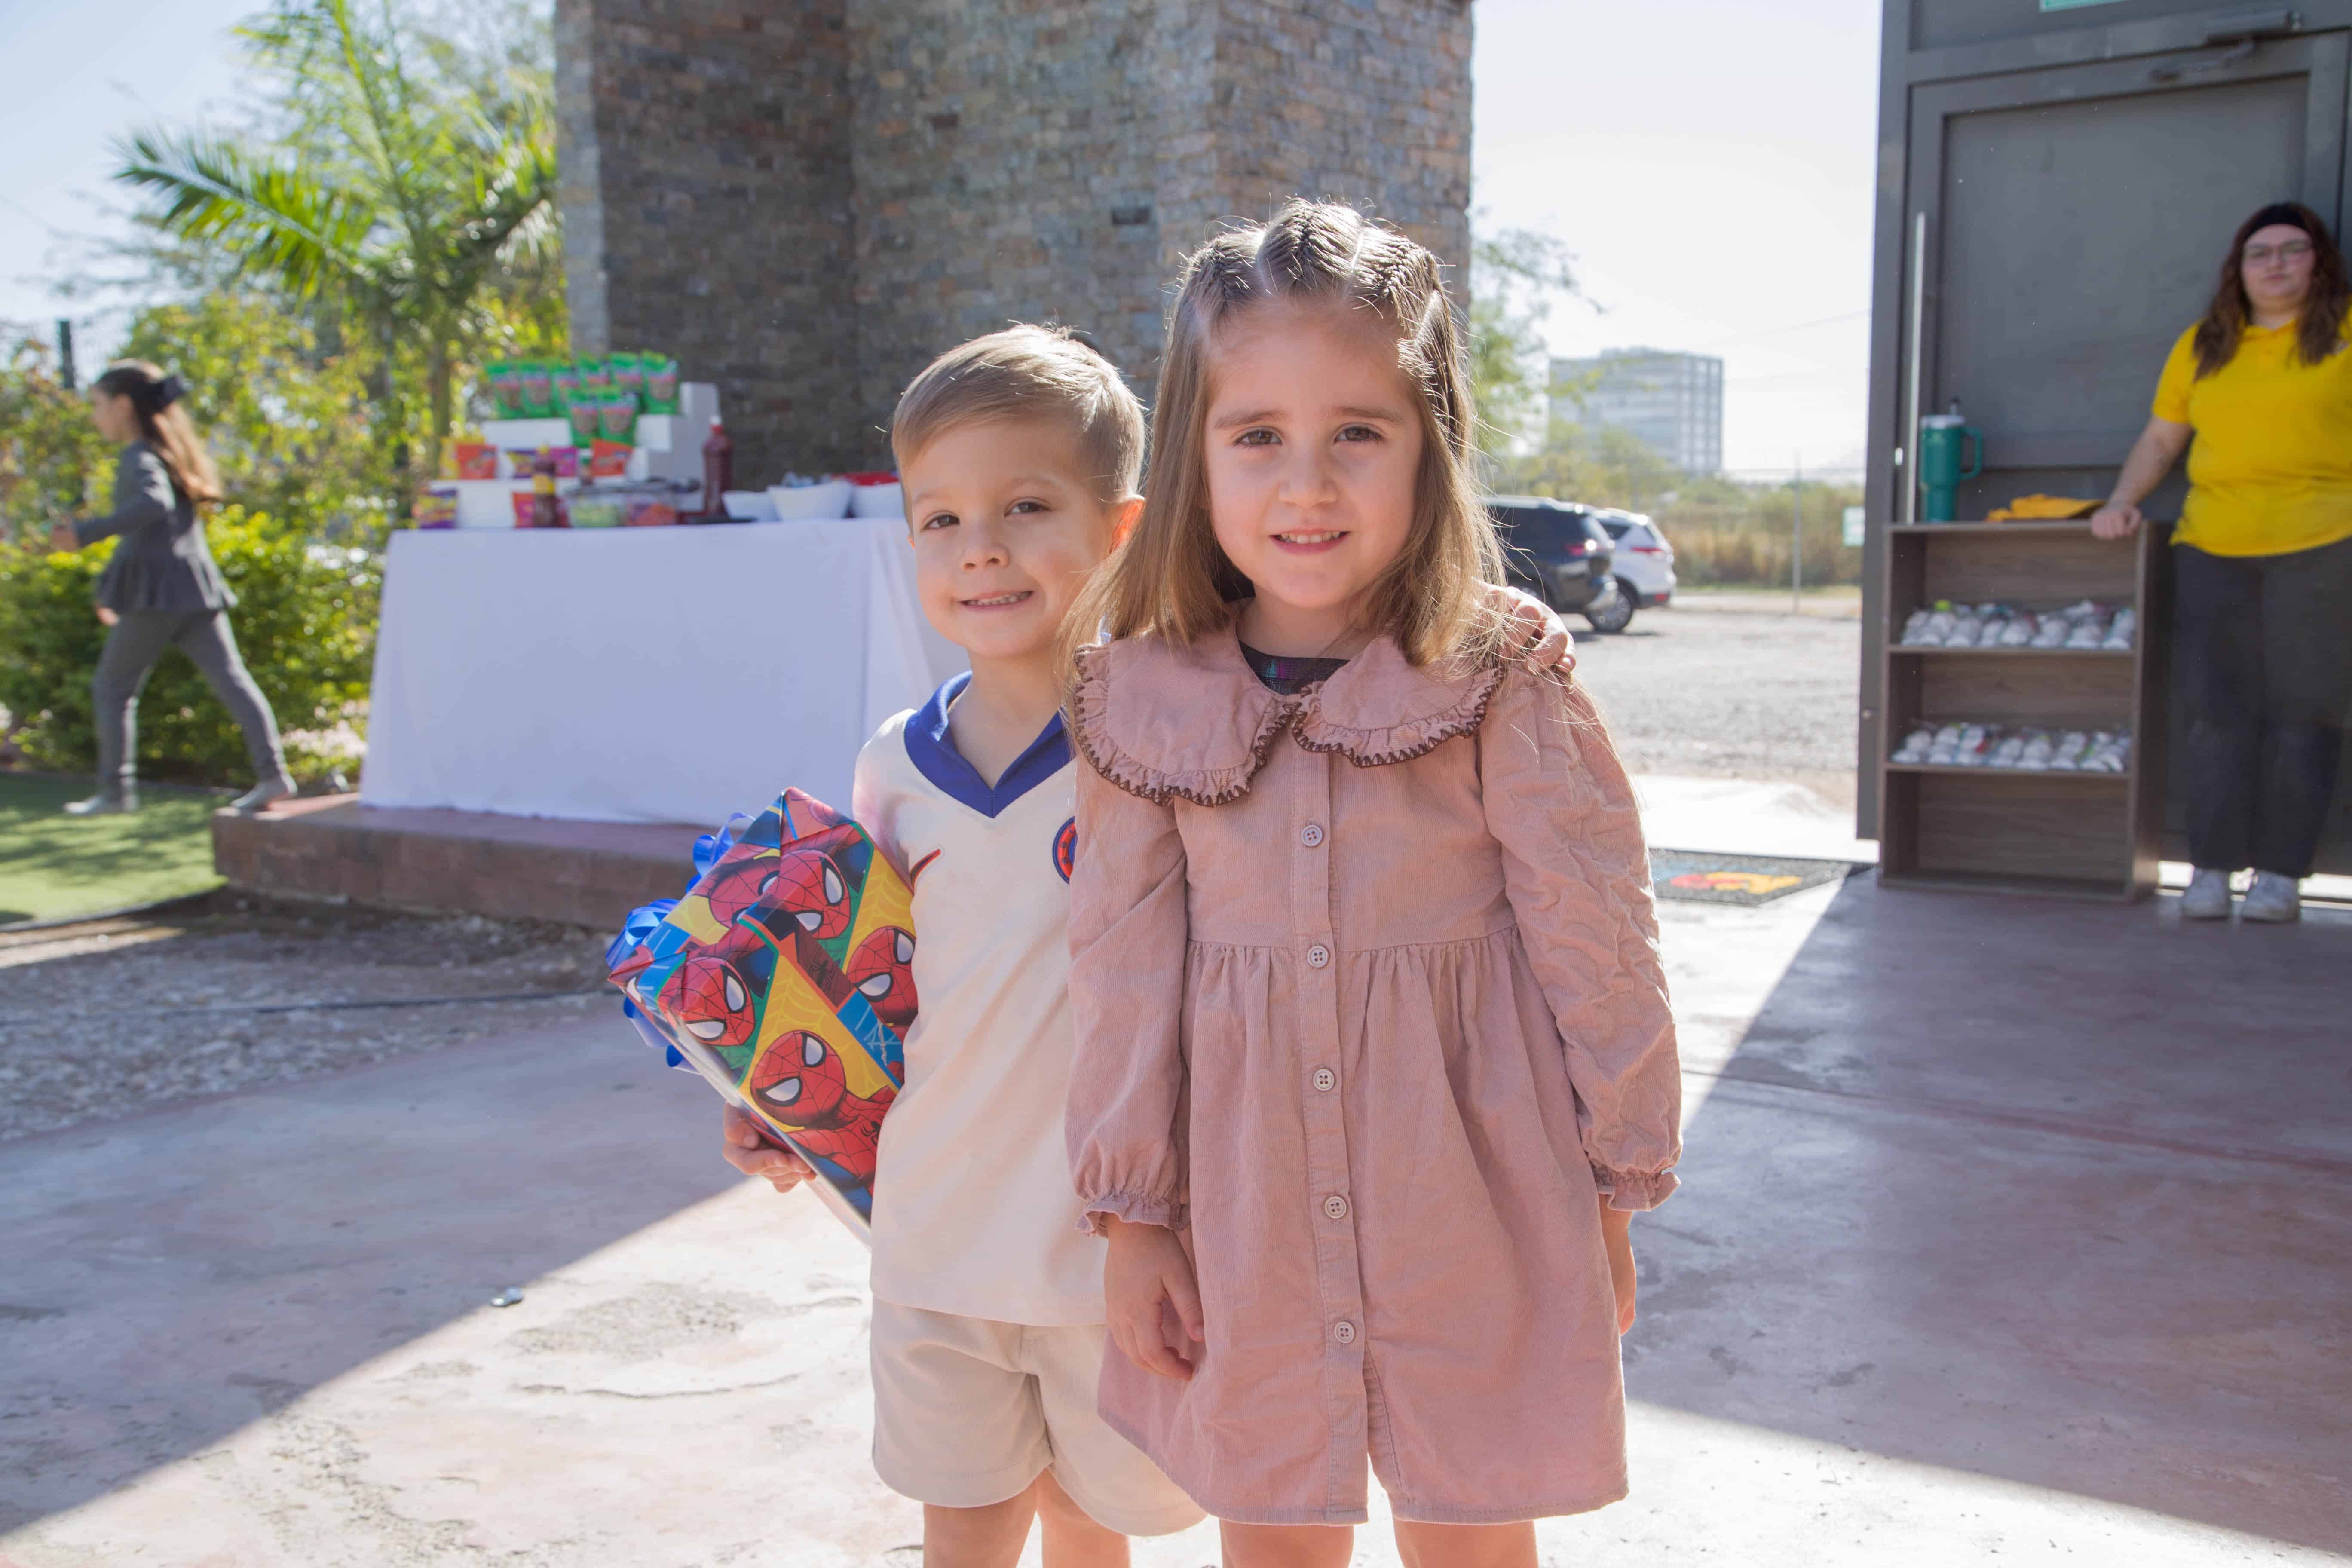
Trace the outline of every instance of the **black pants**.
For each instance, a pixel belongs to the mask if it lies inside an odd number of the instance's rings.
[[[2217,556],[2186,544],[2176,546],[2175,647],[2188,722],[2182,742],[2189,848],[2196,867],[2231,870],[2250,867],[2300,879],[2310,874],[2336,780],[2347,707],[2352,707],[2352,538],[2313,550],[2267,556]]]

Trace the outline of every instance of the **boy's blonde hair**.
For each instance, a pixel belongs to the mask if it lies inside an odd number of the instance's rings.
[[[1113,504],[1138,493],[1146,432],[1140,404],[1109,361],[1066,328],[1019,323],[950,349],[924,368],[904,389],[893,416],[889,438],[899,467],[950,428],[964,424],[1039,418],[1065,421],[1076,433],[1087,482],[1099,500]]]
[[[1228,623],[1231,604],[1253,590],[1213,538],[1203,468],[1212,358],[1221,323],[1272,301],[1313,302],[1370,312],[1395,334],[1400,368],[1414,392],[1424,438],[1411,527],[1402,552],[1373,585],[1367,601],[1363,629],[1391,634],[1415,665],[1455,655],[1492,657],[1501,645],[1502,621],[1487,605],[1480,585],[1504,581],[1499,542],[1472,477],[1475,418],[1459,329],[1436,258],[1423,246],[1346,205],[1293,200],[1264,226],[1221,234],[1186,258],[1171,313],[1150,428],[1153,474],[1137,526],[1072,612],[1069,637],[1090,642],[1097,626],[1111,638],[1150,632],[1186,642]]]

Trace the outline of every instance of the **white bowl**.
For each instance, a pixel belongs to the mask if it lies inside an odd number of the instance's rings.
[[[904,512],[903,488],[899,482],[854,486],[851,515],[859,518],[900,518]]]
[[[846,480],[833,480],[804,487],[771,487],[767,492],[777,520],[838,519],[848,515],[855,486]]]
[[[764,491],[724,491],[722,497],[725,512],[731,519],[741,521],[775,521],[777,517],[775,506],[769,493]]]

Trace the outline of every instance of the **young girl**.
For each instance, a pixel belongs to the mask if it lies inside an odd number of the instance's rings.
[[[99,772],[97,795],[64,808],[76,816],[136,810],[136,697],[155,662],[174,645],[192,659],[242,731],[257,782],[231,805],[248,812],[293,793],[273,714],[240,658],[226,611],[236,602],[209,553],[201,510],[224,499],[217,473],[180,400],[185,389],[178,378],[146,362],[125,361],[110,366],[91,386],[91,419],[103,437],[121,447],[110,514],[103,518],[52,525],[52,548],[69,552],[118,534],[121,539],[97,585],[100,617],[111,626],[92,682]]]
[[[1346,1564],[1365,1506],[1366,1459],[1391,1497],[1404,1560],[1417,1568],[1534,1568],[1533,1518],[1596,1509],[1625,1495],[1619,1338],[1634,1311],[1628,1218],[1674,1190],[1680,1081],[1639,826],[1629,785],[1549,611],[1503,587],[1496,542],[1469,479],[1472,418],[1455,319],[1431,253],[1345,207],[1293,203],[1264,228],[1223,235],[1192,256],[1183,275],[1156,399],[1150,495],[1135,533],[1072,617],[1110,639],[1079,652],[1070,709],[1082,755],[1071,924],[1077,1052],[1066,1126],[1080,1199],[1108,1244],[1103,1414],[1221,1521],[1230,1568]]]

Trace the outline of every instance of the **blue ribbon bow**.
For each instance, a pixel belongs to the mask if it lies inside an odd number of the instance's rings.
[[[681,900],[665,898],[633,910],[605,952],[608,972],[653,935]],[[685,897],[718,864],[753,819],[747,813],[733,813],[719,830],[698,837],[693,848],[694,870],[680,896]],[[623,992],[623,1013],[646,1042],[662,1049],[670,1067],[692,1070],[682,1057],[642,1015],[632,999]]]

